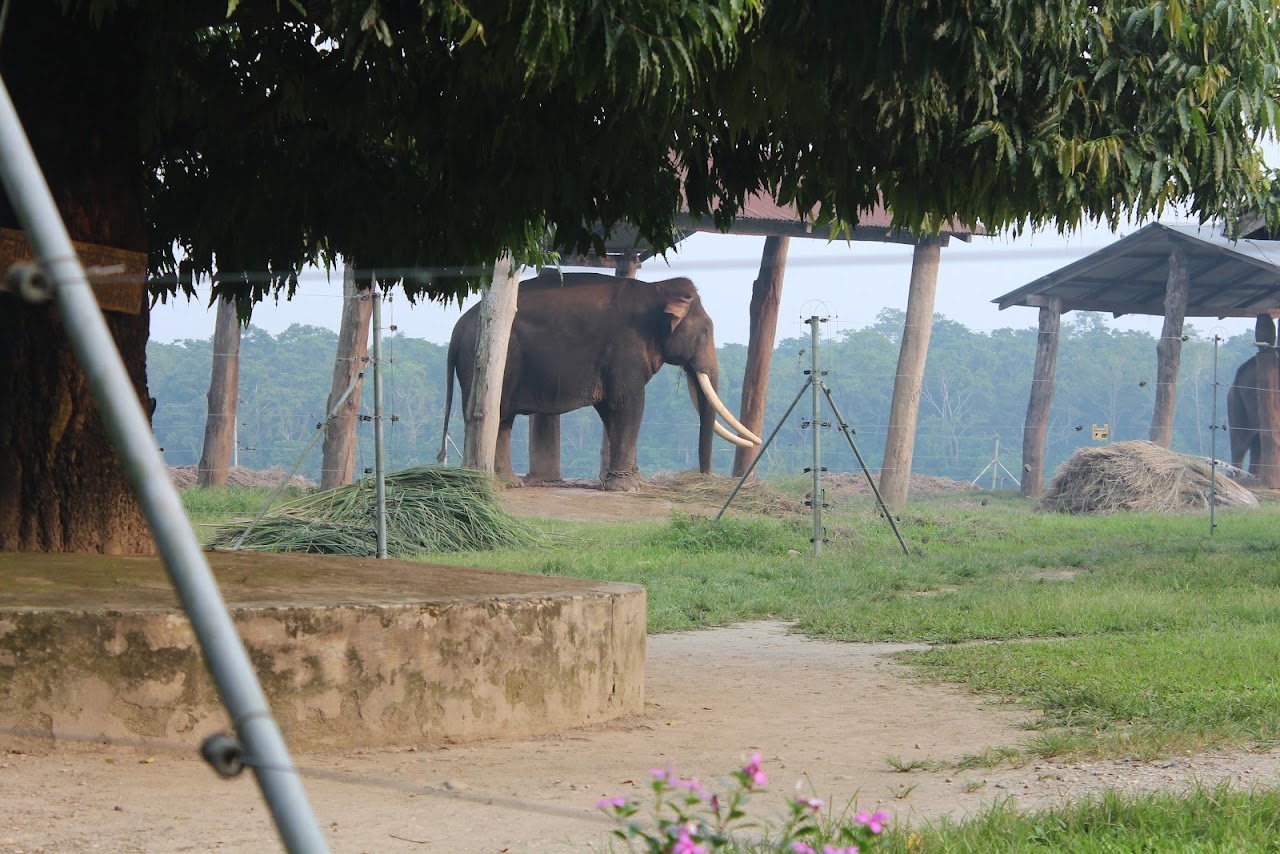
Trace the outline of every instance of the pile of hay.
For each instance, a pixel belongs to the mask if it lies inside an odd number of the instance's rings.
[[[1042,503],[1043,509],[1071,513],[1107,513],[1122,510],[1163,512],[1205,509],[1209,508],[1211,464],[1207,459],[1178,454],[1147,441],[1127,441],[1104,446],[1081,448],[1060,466]],[[1258,507],[1260,503],[1251,492],[1218,472],[1214,482],[1216,506]]]
[[[490,476],[468,469],[428,466],[401,471],[385,478],[388,556],[406,558],[426,553],[536,545],[546,539],[536,528],[503,512],[498,506],[495,481]],[[261,518],[239,547],[244,550],[376,556],[376,487],[371,477],[349,486],[318,493],[281,505],[279,509]],[[218,527],[209,545],[215,548],[230,548],[249,524],[246,520]]]
[[[228,470],[227,485],[233,487],[275,487],[288,475],[288,470],[282,465],[277,465],[265,470],[258,470],[242,467],[233,467]],[[176,487],[181,490],[196,487],[198,473],[198,467],[194,465],[168,466],[169,474]],[[317,488],[316,482],[300,475],[294,475],[289,482],[288,486],[308,489]]]
[[[703,475],[695,470],[675,473],[660,473],[647,480],[642,492],[654,494],[675,502],[702,505],[722,505],[740,479],[713,475]],[[733,500],[730,509],[776,517],[781,517],[804,511],[803,505],[761,480],[746,481]]]

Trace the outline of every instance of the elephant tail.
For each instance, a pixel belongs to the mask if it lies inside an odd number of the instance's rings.
[[[452,402],[455,370],[457,357],[457,348],[452,340],[447,353],[446,374],[446,396],[441,447],[437,457],[437,464],[443,464],[447,458],[448,431]]]

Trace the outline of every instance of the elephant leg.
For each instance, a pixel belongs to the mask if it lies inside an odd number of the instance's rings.
[[[500,421],[497,437],[494,459],[496,477],[508,487],[518,487],[523,485],[522,481],[513,472],[511,456],[511,435],[514,418]]]
[[[1231,465],[1237,469],[1244,470],[1244,460],[1249,448],[1249,441],[1243,430],[1235,427],[1229,429],[1229,434],[1231,450]]]
[[[529,473],[524,482],[532,484],[561,481],[561,448],[560,415],[552,415],[530,414],[529,419]]]
[[[602,456],[606,447],[608,454],[607,467],[601,480],[602,490],[630,492],[638,490],[643,482],[637,463],[637,447],[639,428],[643,413],[642,406],[622,407],[606,402],[595,406],[604,424],[605,441],[602,445]]]
[[[611,459],[610,446],[608,434],[608,430],[602,429],[599,469],[599,478],[602,484],[607,479]]]
[[[1254,432],[1249,444],[1249,473],[1256,477],[1261,477],[1261,437],[1260,433]]]

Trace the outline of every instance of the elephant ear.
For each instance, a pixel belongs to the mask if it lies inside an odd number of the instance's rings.
[[[677,279],[659,283],[659,287],[665,299],[664,313],[668,316],[673,332],[687,315],[696,295],[696,288],[686,279]]]
[[[692,301],[692,297],[673,297],[668,299],[665,308],[665,314],[669,317],[672,331],[674,331],[687,314]]]

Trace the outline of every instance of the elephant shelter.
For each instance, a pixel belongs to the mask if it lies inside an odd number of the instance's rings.
[[[1109,312],[1115,317],[1133,313],[1165,317],[1157,349],[1157,381],[1150,441],[1167,448],[1171,445],[1175,395],[1185,317],[1257,317],[1259,420],[1262,450],[1258,473],[1263,486],[1280,489],[1280,385],[1280,368],[1277,364],[1275,317],[1280,314],[1280,241],[1259,239],[1231,240],[1213,228],[1152,223],[1109,246],[994,300],[1002,310],[1014,306],[1039,307],[1038,339],[1032,386],[1024,428],[1022,496],[1043,496],[1043,455],[1054,384],[1061,315],[1070,310]]]
[[[902,336],[879,488],[888,505],[899,510],[906,502],[909,488],[919,401],[932,325],[941,250],[954,238],[966,242],[985,233],[982,228],[951,221],[933,237],[918,237],[894,226],[892,213],[881,205],[861,212],[858,225],[840,236],[850,241],[906,244],[914,246],[905,327]],[[790,239],[833,239],[824,228],[815,233],[811,217],[802,214],[794,205],[781,205],[763,193],[749,195],[733,222],[722,228],[711,218],[695,218],[686,211],[680,215],[676,243],[697,232],[766,237],[759,274],[751,286],[749,340],[739,421],[755,432],[763,436],[767,383]],[[565,259],[565,265],[613,268],[618,276],[634,277],[643,261],[660,254],[642,241],[637,230],[625,225],[604,236],[606,256],[573,256]],[[558,416],[531,416],[530,421],[530,475],[535,481],[560,479],[559,426]],[[732,472],[735,478],[748,471],[759,448],[738,448]]]

